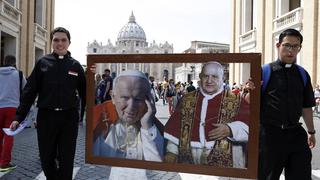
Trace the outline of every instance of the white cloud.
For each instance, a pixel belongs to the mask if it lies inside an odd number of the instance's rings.
[[[88,43],[96,40],[105,44],[109,38],[113,44],[115,42],[119,31],[128,21],[133,10],[137,22],[145,31],[147,40],[150,44],[154,39],[158,43],[163,43],[167,41],[174,46],[175,53],[180,53],[184,50],[190,47],[190,42],[194,40],[207,41],[214,41],[224,43],[230,43],[231,8],[231,4],[230,0],[225,1],[219,0],[89,0],[55,0],[55,27],[60,26],[66,27],[71,32],[71,44],[69,49],[73,57],[79,60],[82,64],[86,64],[86,48]]]

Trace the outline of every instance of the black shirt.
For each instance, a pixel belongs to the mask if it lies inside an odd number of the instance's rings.
[[[302,77],[296,64],[291,64],[293,65],[282,63],[279,59],[271,64],[271,75],[265,91],[262,95],[261,104],[261,123],[280,127],[285,128],[295,127],[299,124],[299,120],[302,114],[302,108],[308,108],[313,107],[315,104],[314,96],[309,74],[306,71],[307,77],[307,82],[305,86],[304,85]]]
[[[79,98],[80,96],[82,111],[83,111],[85,107],[86,101],[85,97],[86,95],[86,83],[84,71],[82,67],[79,62],[72,58],[69,52],[63,56],[59,56],[54,53],[46,55],[42,57],[37,61],[35,66],[33,70],[23,91],[21,101],[16,113],[17,115],[17,120],[21,122],[26,116],[31,106],[34,102],[35,99],[38,95],[37,107],[45,109],[49,109],[56,110],[54,109],[65,110],[75,108],[76,110],[79,106]]]

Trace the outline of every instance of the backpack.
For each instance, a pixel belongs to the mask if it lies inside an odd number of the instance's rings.
[[[266,89],[268,83],[270,79],[271,73],[271,66],[270,64],[266,64],[262,66],[262,78],[263,82],[261,90],[262,90],[262,93],[264,93]],[[301,66],[297,64],[295,65],[297,66],[303,81],[304,87],[306,86],[307,80],[307,74],[304,68]]]

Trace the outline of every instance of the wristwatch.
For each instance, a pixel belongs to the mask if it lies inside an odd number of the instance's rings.
[[[308,134],[313,135],[317,132],[314,130],[311,131],[308,131]]]

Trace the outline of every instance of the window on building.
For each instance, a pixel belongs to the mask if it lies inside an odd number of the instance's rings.
[[[15,0],[6,0],[8,3],[14,7],[15,7]]]
[[[93,53],[97,53],[97,48],[93,48]]]
[[[242,34],[243,34],[255,28],[256,26],[256,19],[257,15],[256,8],[256,0],[242,0],[242,23],[241,23],[243,27],[242,28]]]
[[[2,31],[1,34],[1,59],[2,59],[7,55],[16,55],[16,54],[17,48],[16,50],[17,44],[17,38],[7,33]],[[19,59],[17,56],[17,67],[19,67],[20,61],[19,63]]]
[[[301,7],[301,0],[292,0],[288,2],[290,3],[289,6],[289,10],[291,11],[297,8]]]
[[[301,7],[301,0],[275,0],[276,11],[275,18],[280,17],[285,14],[297,8]]]
[[[45,21],[45,17],[46,11],[45,13],[46,8],[45,7],[45,2],[47,1],[43,0],[35,0],[34,7],[34,11],[35,15],[34,18],[34,22],[40,25],[41,26],[43,26]]]

